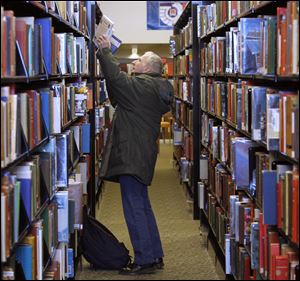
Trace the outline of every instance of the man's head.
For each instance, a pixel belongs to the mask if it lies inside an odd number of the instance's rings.
[[[138,59],[134,61],[133,62],[133,72],[138,73],[154,73],[161,74],[162,72],[163,64],[161,59],[159,56],[152,52],[146,52],[145,54]]]

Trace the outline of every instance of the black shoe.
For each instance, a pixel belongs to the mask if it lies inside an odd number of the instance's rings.
[[[133,275],[146,274],[150,274],[155,272],[157,267],[156,267],[154,263],[142,265],[138,265],[134,263],[133,263],[131,264],[130,264],[126,267],[121,269],[119,272],[119,274],[124,275]]]
[[[155,265],[157,269],[163,269],[164,267],[164,265],[163,258],[156,258],[154,262],[154,266]]]

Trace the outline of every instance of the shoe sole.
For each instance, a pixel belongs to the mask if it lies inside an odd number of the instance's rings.
[[[164,264],[156,264],[155,267],[160,270],[164,269]]]
[[[124,272],[122,271],[118,273],[121,275],[139,275],[148,274],[152,274],[156,272],[156,268],[148,268],[135,272],[127,271],[129,272]]]

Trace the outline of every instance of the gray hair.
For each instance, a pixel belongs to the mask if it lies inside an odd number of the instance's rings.
[[[158,55],[153,52],[150,51],[145,53],[146,56],[147,54],[147,63],[149,66],[152,72],[160,74],[162,74],[163,66],[162,60],[161,59]]]

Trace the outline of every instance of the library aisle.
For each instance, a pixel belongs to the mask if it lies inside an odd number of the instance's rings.
[[[206,249],[205,239],[200,236],[199,225],[199,221],[192,219],[192,213],[186,202],[184,192],[182,187],[179,183],[177,172],[173,167],[172,160],[173,145],[167,144],[160,144],[160,153],[158,157],[153,183],[149,190],[152,207],[156,217],[164,249],[165,256],[164,258],[165,268],[150,275],[141,275],[136,277],[119,275],[117,271],[107,271],[90,269],[89,264],[84,261],[82,271],[78,270],[76,277],[77,280],[99,280],[142,279],[147,280],[151,279],[164,280],[219,280],[225,278],[217,274],[213,259],[209,254]],[[124,242],[131,255],[133,254],[123,213],[119,185],[112,183],[106,183],[100,206],[97,210],[97,219],[109,228],[116,236],[120,241]]]

